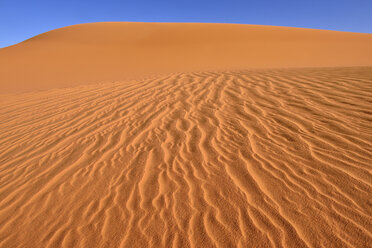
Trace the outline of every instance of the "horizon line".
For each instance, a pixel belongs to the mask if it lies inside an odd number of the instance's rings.
[[[273,27],[286,28],[304,29],[313,30],[327,31],[336,32],[350,33],[361,34],[371,34],[372,36],[372,33],[366,32],[359,32],[340,30],[332,29],[310,28],[312,27],[294,26],[276,25],[254,24],[250,23],[250,24],[247,23],[229,22],[224,23],[220,22],[186,22],[188,21],[182,22],[169,22],[141,21],[99,21],[97,22],[85,22],[68,25],[55,28],[36,34],[28,38],[16,43],[6,46],[0,46],[0,49],[7,48],[21,43],[26,41],[43,34],[56,30],[74,26],[81,25],[89,24],[110,23],[139,23],[162,24],[211,24],[238,25],[261,26]]]

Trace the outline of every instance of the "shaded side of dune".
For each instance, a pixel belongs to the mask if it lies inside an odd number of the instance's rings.
[[[372,137],[372,68],[335,68],[323,69],[207,72],[175,74],[149,80],[91,85],[2,98],[0,108],[0,247],[371,247]]]

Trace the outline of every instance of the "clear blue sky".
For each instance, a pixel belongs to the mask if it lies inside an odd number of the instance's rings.
[[[0,0],[0,48],[17,43],[41,33],[54,29],[75,24],[91,22],[116,21],[157,22],[197,22],[220,23],[234,23],[287,26],[358,32],[372,33],[372,0],[238,0],[125,0],[14,0]]]

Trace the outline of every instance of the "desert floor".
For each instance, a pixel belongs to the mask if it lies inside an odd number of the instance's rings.
[[[2,95],[0,101],[0,247],[372,247],[372,67],[336,67],[329,68],[240,70],[173,73],[145,79],[93,84],[15,94]]]

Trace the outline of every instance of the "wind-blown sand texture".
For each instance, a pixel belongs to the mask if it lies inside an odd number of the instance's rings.
[[[372,67],[352,67],[230,70],[218,70],[170,73],[141,79],[81,85],[65,88],[56,82],[57,89],[36,91],[40,85],[35,85],[34,92],[0,95],[0,247],[372,247]]]

